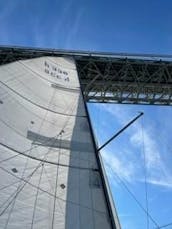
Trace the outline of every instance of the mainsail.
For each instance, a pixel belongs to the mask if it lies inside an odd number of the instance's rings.
[[[30,228],[87,229],[104,229],[112,228],[111,220],[108,211],[101,179],[98,168],[93,141],[91,135],[81,91],[75,63],[72,58],[56,57],[42,57],[19,61],[0,66],[0,127],[1,131],[0,138],[0,169],[1,173],[0,184],[0,228],[6,228],[17,229]]]

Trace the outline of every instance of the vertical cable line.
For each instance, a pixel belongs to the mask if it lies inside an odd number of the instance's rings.
[[[57,165],[56,179],[55,188],[54,201],[53,212],[52,225],[52,229],[54,228],[54,220],[55,214],[56,202],[56,198],[55,198],[57,194],[57,188],[58,176],[58,172],[59,166]],[[58,158],[58,165],[60,160],[61,146],[62,135],[64,131],[65,130],[62,130],[59,135],[60,141],[59,151]]]
[[[26,182],[23,177],[20,177],[19,183],[20,182],[20,186],[18,186],[17,190],[10,195],[10,196],[0,207],[1,208],[9,201],[7,200],[11,200],[10,199],[14,194],[14,196],[10,202],[8,204],[3,210],[0,214],[0,216],[2,216],[8,208],[15,200],[18,195],[23,189],[24,187],[34,174],[40,166],[42,163],[41,161],[31,174],[27,177],[28,179]],[[21,181],[24,181],[25,182],[22,187],[20,180]],[[17,181],[16,183],[18,183]],[[9,222],[9,219],[8,220]]]
[[[23,186],[20,184],[22,184],[22,180],[23,179],[21,179],[17,189],[14,193],[13,192],[11,196],[10,194],[10,196],[7,200],[7,201],[5,201],[1,207],[12,197],[13,194],[15,194],[14,196],[7,206],[0,214],[0,216],[5,212],[8,207],[12,204],[12,206],[8,215],[8,217],[5,225],[5,229],[6,229],[10,219],[12,211],[13,211],[15,204],[16,198],[17,200],[18,195],[23,189],[26,184],[25,182]],[[27,157],[24,169],[22,173],[22,178],[24,177],[24,174],[27,167],[29,157],[28,159]],[[43,118],[40,126],[39,131],[39,133],[41,129],[44,122],[44,120]],[[51,101],[54,96],[54,92],[53,91],[52,97],[50,101],[51,103]],[[29,151],[29,155],[30,154],[32,150],[32,146]],[[44,119],[46,116],[48,111],[47,110]],[[37,137],[36,137],[34,141],[38,140],[37,139]],[[40,165],[42,163],[41,161]]]
[[[44,172],[46,176],[50,187],[52,192],[53,192],[53,186],[49,177],[49,175],[45,167],[45,165],[43,169],[44,169]]]
[[[17,103],[21,108],[22,106],[22,110],[23,109],[32,115],[36,116],[37,118],[42,120],[42,117],[33,111],[32,111],[25,106],[27,105],[23,105],[17,98],[14,97],[16,96],[12,96],[6,89],[6,93],[9,98],[10,96],[10,99]],[[48,120],[45,121],[48,122],[52,124],[53,126],[54,124],[54,123]],[[1,85],[0,88],[3,88],[5,90]]]
[[[40,162],[39,164],[34,170],[28,177],[28,180],[26,181],[25,182],[22,187],[21,185],[19,190],[12,193],[12,195],[8,198],[9,199],[5,201],[0,207],[1,208],[7,203],[10,198],[14,195],[14,197],[12,199],[4,209],[0,212],[0,216],[2,216],[8,208],[13,202],[16,197],[21,192],[24,187],[29,181],[34,174],[40,166],[41,164]],[[20,178],[20,180],[23,180],[23,178]]]
[[[47,171],[46,170],[44,165],[44,168],[43,168],[48,181],[50,188],[53,194],[53,187],[48,175]],[[56,201],[58,201],[58,204],[60,208],[60,212],[63,216],[64,214],[59,198],[57,198],[57,195],[56,197],[55,195]]]
[[[16,157],[21,156],[20,154],[16,154],[18,155],[14,155],[8,158],[1,160],[0,163],[2,163],[6,161],[10,160]],[[20,133],[17,132],[19,131],[14,130],[13,126],[12,128],[9,124],[7,124],[2,120],[0,120],[1,121],[11,129],[15,131],[15,132],[21,136],[26,137],[20,134]],[[23,153],[29,152],[31,150],[39,147],[42,145],[36,145],[34,146],[33,146],[29,149],[22,152]],[[65,121],[63,128],[61,129],[64,129],[67,125],[67,124],[69,121],[71,117],[69,117],[71,116],[67,117],[66,122]],[[44,144],[49,142],[50,141],[52,140],[50,139],[43,141]],[[72,108],[70,110],[72,113],[75,107],[73,105]],[[54,138],[56,138],[60,135],[58,134],[59,135],[55,135]]]
[[[12,159],[16,157],[21,156],[20,154],[16,154],[18,155],[14,155],[4,159],[0,161],[0,164],[4,162]],[[8,125],[8,129],[9,128],[15,132],[20,136],[25,138],[25,136],[20,134],[13,129],[13,127],[11,127],[11,126],[7,124],[3,121],[0,119],[0,121],[2,121],[7,127]],[[30,151],[30,150],[35,149],[41,146],[42,145],[37,144],[39,145],[35,145],[33,146],[29,149],[22,152],[22,154],[23,154]],[[48,139],[44,141],[43,140],[42,144],[49,143],[47,142],[52,141],[52,139]],[[54,138],[55,141],[56,139],[59,135],[60,134],[56,135],[52,138]],[[68,121],[67,119],[66,126]],[[68,155],[66,154],[65,154],[66,156]],[[53,143],[52,145],[54,145]]]
[[[0,187],[0,191],[1,191],[16,184],[20,182],[20,180],[19,180],[17,181],[16,181],[12,183],[2,187],[1,189]]]
[[[110,220],[110,225],[112,229],[117,229],[115,221],[113,217],[113,214],[109,197],[104,174],[101,163],[100,158],[98,154],[97,147],[94,136],[94,133],[92,128],[91,121],[88,110],[83,90],[81,86],[81,82],[78,71],[78,66],[76,62],[75,61],[77,72],[78,78],[80,85],[81,90],[81,95],[85,110],[86,116],[86,118],[88,122],[90,133],[94,149],[94,154],[96,158],[97,163],[100,176],[101,177],[103,193],[105,197],[105,202],[108,214],[109,222]]]
[[[56,196],[56,198],[53,193],[52,195],[52,193],[48,191],[43,189],[44,188],[39,187],[39,190],[54,198],[55,197],[55,198],[60,200],[64,202],[64,203],[68,203],[72,204],[76,206],[81,206],[82,208],[92,210],[90,207],[83,205],[77,203],[69,200],[65,200],[59,196]],[[25,179],[19,177],[15,175],[11,172],[10,172],[4,168],[2,167],[0,167],[0,169],[1,169],[12,176],[20,180],[21,179],[26,183],[33,187],[34,188],[36,188],[37,190],[38,187],[32,183],[28,181]],[[99,210],[94,209],[94,211],[105,216],[107,216],[106,212]],[[42,166],[41,165],[40,163],[38,167]]]
[[[38,186],[35,199],[33,211],[32,220],[31,225],[31,229],[33,228],[34,221],[36,208],[37,202],[39,191],[39,189],[40,185],[43,172],[43,169],[44,165],[42,162],[42,165],[39,179],[38,184]]]
[[[161,226],[159,228],[155,228],[158,229],[165,228],[171,226],[172,226],[172,221],[171,223],[165,224]],[[171,227],[169,228],[171,229]]]
[[[6,220],[5,228],[3,229],[6,229],[10,219],[12,211],[13,211],[17,197],[19,196],[17,194],[16,197],[15,197],[13,202],[12,205],[12,206],[8,215],[7,222]],[[25,171],[27,167],[29,159],[28,157],[27,157],[24,169],[22,174],[22,178],[24,177]],[[42,120],[40,127],[38,131],[39,133],[41,129],[43,124],[44,120]],[[18,191],[21,185],[22,181],[21,179],[21,181],[18,186],[17,191]],[[31,151],[32,151],[30,147],[29,155],[30,153],[31,155]],[[37,136],[34,141],[34,143],[37,139]],[[47,110],[45,115],[46,117],[47,112]]]
[[[10,211],[8,215],[8,216],[4,229],[6,229],[8,224],[13,210],[15,205],[16,200],[18,196],[18,194],[14,196],[16,197],[13,198],[13,202],[11,202],[12,204]],[[28,157],[26,160],[26,161],[24,169],[22,173],[22,178],[24,177],[25,171],[27,167],[29,159]],[[16,192],[17,194],[19,189],[20,189],[22,182],[22,180],[20,180],[20,182],[17,188]],[[40,130],[43,124],[43,119],[42,121],[39,129],[39,133],[40,131]],[[31,154],[32,149],[30,147],[30,150],[28,154],[28,155]],[[45,115],[46,117],[47,112],[47,110]],[[23,191],[21,190],[25,187],[23,186],[24,187],[20,190]],[[36,140],[37,139],[33,140],[36,141]]]
[[[120,182],[121,186],[124,186],[122,187],[126,189],[126,190],[132,197],[138,205],[145,213],[147,216],[148,214],[149,219],[156,225],[157,229],[159,229],[160,228],[158,224],[153,218],[142,205],[133,193],[128,187],[127,185],[122,179],[114,170],[110,164],[110,162],[109,164],[105,158],[104,159],[105,163],[106,163],[112,172],[113,175],[115,179],[117,178]]]
[[[64,116],[70,116],[74,117],[76,115],[71,114],[67,114],[50,109],[47,109],[49,108],[43,106],[43,105],[37,103],[30,99],[25,96],[24,96],[15,90],[10,87],[6,84],[4,83],[0,80],[0,83],[6,87],[11,91],[16,94],[23,99],[32,104],[42,109],[50,111],[50,112]],[[77,117],[84,117],[86,116],[82,116],[78,115]]]
[[[141,120],[141,126],[142,142],[143,142],[142,145],[142,151],[144,163],[144,177],[145,189],[145,193],[146,209],[147,213],[146,215],[147,217],[146,216],[147,220],[147,229],[149,229],[149,213],[148,198],[148,190],[147,175],[147,168],[146,157],[145,148],[144,133],[143,124],[143,120]]]
[[[26,184],[29,184],[34,187],[39,188],[36,186],[31,184],[29,181],[34,174],[37,170],[42,164],[42,161],[41,161],[31,174],[27,176],[28,180],[25,180],[27,179],[20,177],[21,178],[17,178],[25,182],[19,191],[17,193],[16,191],[12,193],[12,194],[8,199],[8,200],[3,203],[0,207],[1,209],[15,193],[15,195],[18,195],[20,193]],[[5,209],[0,213],[0,216],[4,214],[4,213],[8,208],[13,201],[13,199],[16,197],[14,196],[13,198],[7,206],[8,207],[3,208]],[[44,159],[48,154],[49,152],[48,152],[44,155]],[[7,170],[6,170],[1,167],[0,168],[7,172]],[[42,189],[38,188],[42,191],[44,190]],[[14,175],[10,173],[10,174],[14,176]]]
[[[8,205],[3,211],[4,213],[8,207],[13,203],[12,207],[10,211],[10,214],[9,214],[5,228],[7,227],[11,214],[15,205],[16,198],[17,198],[19,194],[23,189],[24,187],[27,183],[26,181],[23,185],[19,185],[17,191],[12,195],[16,194],[15,195]],[[42,166],[41,175],[43,171],[43,165],[41,161],[39,164],[39,167],[35,168],[37,169],[33,171],[30,177],[31,178],[40,166],[41,164]],[[55,192],[57,192],[57,185],[58,171],[58,167],[57,165],[57,169],[56,184],[56,188]],[[25,170],[27,166],[27,163],[25,164],[25,168],[23,172],[22,177],[23,179],[25,171]],[[39,193],[37,192],[35,204],[35,210],[36,208],[37,198]],[[56,202],[54,200],[54,210],[53,215],[55,212],[55,206]],[[41,177],[40,177],[38,186],[38,188],[41,181]],[[34,148],[32,147],[31,146],[29,153],[31,153],[31,150]],[[59,155],[58,162],[60,159],[60,153],[59,151]],[[44,121],[43,119],[42,122],[41,127]],[[28,163],[28,157],[27,159],[26,163],[27,161]],[[70,116],[67,118],[70,119]],[[61,135],[60,133],[60,137],[61,139]],[[48,112],[48,111],[49,110],[45,111]],[[37,139],[33,140],[36,141],[36,140]],[[47,154],[49,153],[48,151]],[[72,106],[71,108],[73,108]],[[45,154],[44,156],[46,156]],[[21,182],[22,180],[21,178]],[[33,218],[32,219],[33,221]]]
[[[39,189],[40,185],[43,172],[44,163],[42,163],[41,171],[40,176],[38,182],[36,195],[34,205],[32,219],[31,225],[31,229],[33,229],[35,215],[37,202],[38,197],[39,193]],[[38,132],[40,133],[41,129],[43,125],[48,112],[48,110],[47,110],[44,116],[44,118],[43,118]],[[49,108],[53,99],[55,94],[55,90],[53,90],[53,92],[51,98],[49,102],[48,107]],[[49,154],[51,152],[51,148],[49,147],[47,154]],[[55,143],[55,138],[52,144],[53,146]],[[36,137],[35,143],[36,141],[38,137]]]
[[[13,202],[10,210],[8,216],[4,229],[6,229],[8,225],[11,215],[15,205],[16,200],[18,196],[17,194],[13,200]],[[24,169],[22,173],[22,176],[21,177],[23,178],[28,164],[29,158],[27,158],[25,164]],[[16,191],[17,193],[20,188],[22,184],[22,180],[20,180],[20,183],[19,183]]]
[[[3,229],[6,229],[10,219],[12,211],[13,211],[15,204],[15,202],[18,196],[18,193],[13,200],[12,206],[8,215],[7,222],[6,220],[5,228]],[[27,157],[24,169],[22,173],[22,179],[24,177],[25,171],[27,167],[29,159],[28,157]],[[21,179],[16,192],[17,193],[21,186],[22,181]],[[31,146],[29,153],[27,154],[30,154],[32,150],[32,148]],[[41,128],[41,127],[43,123],[42,121],[40,128]],[[23,187],[21,190],[22,192]],[[33,140],[36,141],[36,140],[37,139]]]

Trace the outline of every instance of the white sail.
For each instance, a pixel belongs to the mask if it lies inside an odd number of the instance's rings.
[[[70,58],[50,57],[42,57],[28,60],[14,62],[9,64],[0,66],[0,170],[1,174],[0,179],[0,228],[16,229],[31,228],[86,229],[106,229],[111,228],[110,221],[101,180],[99,174],[92,140],[89,127],[74,60]]]

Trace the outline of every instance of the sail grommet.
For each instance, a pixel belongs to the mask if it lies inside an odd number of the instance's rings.
[[[60,184],[60,186],[63,190],[66,186],[64,184]]]
[[[13,171],[11,172],[17,173],[19,171],[15,168],[10,169]]]

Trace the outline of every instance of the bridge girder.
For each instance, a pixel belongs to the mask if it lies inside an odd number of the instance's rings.
[[[157,57],[150,55],[145,56],[141,55],[117,54],[83,52],[82,52],[46,49],[36,49],[12,47],[0,47],[0,64],[6,64],[14,61],[45,56],[63,56],[72,57],[75,59],[78,72],[80,79],[81,85],[86,101],[91,102],[104,102],[113,103],[136,104],[159,105],[172,105],[172,56]]]
[[[153,62],[152,61],[140,60],[120,59],[104,61],[97,60],[93,58],[88,60],[78,60],[77,64],[78,68],[78,72],[81,79],[81,82],[85,97],[86,100],[92,102],[99,102],[137,104],[164,105],[172,105],[172,62],[159,61]]]

